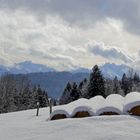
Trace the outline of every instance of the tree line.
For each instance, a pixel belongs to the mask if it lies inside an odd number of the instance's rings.
[[[40,85],[35,86],[31,86],[30,82],[27,77],[28,76],[21,76],[20,78],[16,78],[14,75],[10,74],[4,74],[4,75],[0,77],[0,113],[5,113],[10,112],[23,110],[36,108],[38,102],[40,103],[40,107],[44,107],[47,106],[48,102],[48,95],[46,90],[41,89]]]
[[[93,68],[89,78],[88,79],[86,78],[78,84],[75,82],[72,83],[68,82],[61,97],[60,98],[59,103],[62,104],[66,104],[76,100],[80,98],[91,98],[97,95],[102,95],[100,96],[106,97],[111,94],[119,94],[123,96],[124,96],[130,92],[135,91],[136,91],[140,92],[140,78],[138,74],[136,72],[134,73],[133,69],[129,70],[128,74],[124,73],[121,79],[118,79],[117,75],[114,79],[108,79],[103,76],[101,71],[98,66],[99,65],[95,65]]]
[[[125,72],[120,80],[116,76],[114,79],[110,79],[104,78],[101,71],[98,66],[99,65],[95,65],[93,68],[89,78],[86,78],[78,84],[75,82],[72,83],[68,82],[61,97],[60,96],[59,102],[57,101],[57,104],[66,104],[76,100],[80,98],[88,98],[88,99],[97,95],[102,95],[100,96],[106,97],[111,94],[119,94],[123,96],[127,94],[132,91],[136,91],[140,92],[140,78],[138,74],[133,72],[133,70],[131,70],[126,74]],[[4,113],[23,110],[32,109],[36,108],[37,106],[37,102],[41,103],[40,104],[40,107],[44,107],[48,106],[48,95],[47,91],[42,89],[40,85],[35,85],[33,86],[29,80],[27,75],[23,75],[16,77],[15,75],[9,74],[5,74],[0,77],[0,113]],[[56,105],[56,101],[54,98],[53,100],[53,104]]]

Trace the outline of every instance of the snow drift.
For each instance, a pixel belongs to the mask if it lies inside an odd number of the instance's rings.
[[[108,96],[105,100],[99,107],[97,110],[96,114],[99,115],[119,115],[123,114],[123,109],[124,97],[120,96],[122,95],[114,94],[112,94]]]
[[[54,120],[63,119],[71,117],[70,116],[67,110],[67,106],[66,105],[63,105],[59,106],[53,107],[53,110],[50,116],[50,120]]]
[[[125,96],[124,107],[124,113],[126,114],[130,114],[140,116],[140,93],[138,92],[132,92],[130,93]]]
[[[140,93],[138,92],[132,92],[125,96],[127,97],[122,97],[122,96],[117,94],[113,94],[109,95],[105,100],[102,96],[96,96],[88,100],[89,99],[82,98],[70,103],[69,104],[56,107],[53,108],[53,111],[50,117],[51,120],[66,118],[77,118],[93,116],[98,115],[120,115],[131,114],[140,116]]]
[[[111,117],[105,116],[97,116],[81,119],[83,118],[77,119],[64,119],[57,121],[46,121],[46,120],[49,116],[49,108],[41,108],[38,117],[36,117],[36,109],[17,112],[15,113],[11,113],[1,114],[0,117],[0,140],[94,140],[139,140],[140,138],[140,127],[139,129],[140,123],[140,117],[135,117],[127,115],[109,116]]]
[[[94,113],[91,106],[90,107],[89,100],[88,99],[82,98],[70,104],[69,105],[70,108],[73,108],[73,110],[71,114],[71,117],[77,118],[86,117],[93,116],[94,114]]]
[[[94,115],[96,115],[96,111],[97,111],[101,103],[102,104],[105,100],[105,98],[99,95],[94,97],[93,97],[89,99],[89,103],[92,108],[92,111]]]

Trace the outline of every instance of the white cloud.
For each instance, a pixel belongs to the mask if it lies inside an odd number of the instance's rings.
[[[0,11],[0,16],[5,18],[1,19],[0,20],[0,31],[1,29],[0,36],[0,44],[1,53],[0,51],[1,56],[7,63],[7,65],[11,65],[14,63],[20,62],[26,60],[31,60],[34,62],[39,63],[46,64],[60,70],[68,69],[73,67],[79,63],[80,62],[76,61],[76,57],[83,54],[86,50],[81,47],[77,45],[77,41],[81,36],[77,30],[78,29],[72,28],[66,23],[58,17],[51,17],[49,14],[44,21],[44,23],[38,21],[35,17],[20,10],[19,11],[17,10],[17,11],[12,13],[9,11],[6,12]],[[64,64],[65,62],[65,66],[64,68]]]
[[[27,1],[27,0],[20,1],[14,0],[11,4],[10,0],[5,0],[5,6],[1,6],[0,11],[0,31],[0,63],[6,65],[12,65],[21,61],[30,60],[36,63],[46,64],[59,70],[64,70],[71,69],[77,66],[82,67],[86,67],[90,68],[95,64],[101,64],[106,62],[125,63],[129,65],[134,61],[131,57],[135,58],[134,57],[138,51],[139,47],[139,36],[132,34],[125,29],[126,25],[121,18],[117,18],[113,16],[106,16],[101,20],[96,17],[98,19],[92,19],[94,14],[98,11],[91,12],[91,9],[86,8],[86,13],[91,13],[88,18],[87,14],[86,14],[84,18],[79,19],[81,15],[81,10],[78,8],[76,12],[76,7],[74,7],[74,11],[70,12],[72,7],[66,12],[69,16],[75,14],[74,17],[73,22],[70,22],[62,12],[61,14],[61,9],[65,14],[65,6],[63,10],[58,5],[54,5],[59,9],[54,9],[52,4],[50,8],[44,6],[46,4],[45,0],[41,0],[43,3],[39,3],[35,0],[36,1],[31,0]],[[95,39],[96,43],[91,45],[91,49],[94,53],[94,55],[89,51],[89,47],[87,44]],[[78,24],[85,24],[86,28]],[[101,44],[97,42],[104,42],[105,46]],[[80,7],[84,6],[85,0]],[[71,1],[67,1],[68,3],[72,4]],[[44,5],[41,10],[41,8],[44,1]],[[88,27],[86,23],[90,23]],[[98,3],[97,0],[93,2]],[[0,0],[0,4],[2,1]],[[79,10],[79,14],[77,13]]]
[[[132,33],[140,35],[140,27],[139,29],[140,21],[139,17],[140,15],[140,11],[139,13],[140,5],[140,1],[138,0],[105,0],[75,0],[25,0],[0,0],[0,7],[3,8],[7,8],[12,10],[10,11],[14,11],[18,9],[23,9],[27,12],[31,13],[37,16],[38,16],[39,20],[44,18],[48,13],[52,15],[58,15],[62,17],[63,19],[67,21],[73,25],[83,25],[87,27],[88,27],[100,21],[101,22],[105,20],[107,19],[105,18],[113,18],[117,20],[120,20],[125,24],[124,29]]]
[[[123,52],[119,49],[115,47],[111,46],[105,46],[105,44],[103,43],[94,42],[92,43],[91,43],[87,46],[89,46],[89,52],[93,53],[94,55],[98,55],[103,57],[104,58],[112,59],[113,60],[117,61],[119,60],[125,63],[132,63],[134,61],[130,56],[126,55],[127,54]]]

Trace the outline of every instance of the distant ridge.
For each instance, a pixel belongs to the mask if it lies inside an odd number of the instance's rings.
[[[20,76],[24,75],[28,76],[29,80],[30,80],[32,85],[36,85],[40,84],[42,88],[46,89],[47,90],[49,95],[55,98],[59,98],[62,93],[65,87],[68,82],[76,82],[78,83],[84,79],[89,77],[91,71],[90,69],[82,68],[78,68],[74,70],[67,72],[68,71],[58,72],[54,69],[44,65],[39,64],[35,64],[30,61],[26,61],[17,64],[16,63],[14,67],[10,68],[2,66],[0,66],[0,74],[4,74],[6,72],[13,74],[17,77],[19,78]],[[125,65],[117,65],[112,63],[107,63],[101,66],[100,67],[104,76],[107,78],[113,78],[116,76],[118,76],[118,78],[121,78],[124,72],[127,73],[130,68],[131,67],[129,67]]]
[[[13,66],[11,67],[6,67],[2,65],[0,65],[0,75],[5,74],[3,73],[19,74],[27,74],[32,73],[49,72],[56,72],[56,70],[55,69],[50,67],[46,65],[40,64],[36,64],[30,61],[23,61],[25,62],[17,63]],[[123,65],[118,65],[114,63],[106,63],[102,65],[101,64],[100,68],[103,74],[106,78],[114,78],[116,76],[119,78],[121,78],[123,74],[123,73],[127,73],[131,68],[129,66],[122,64]],[[78,73],[88,73],[88,75],[91,71],[92,70],[87,68],[81,67],[68,71],[68,72],[75,74]]]

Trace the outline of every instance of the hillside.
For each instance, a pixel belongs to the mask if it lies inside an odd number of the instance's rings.
[[[44,73],[31,73],[27,74],[27,76],[31,82],[32,85],[36,85],[40,84],[42,88],[47,90],[49,95],[52,97],[57,98],[61,96],[59,95],[62,95],[64,89],[68,82],[79,82],[83,80],[85,78],[89,76],[89,74],[87,73],[77,73],[73,74],[75,73],[65,72],[48,72]],[[20,78],[21,75],[22,77],[22,74],[17,74],[19,75],[14,75],[18,78]]]
[[[36,110],[30,110],[12,113],[5,114],[1,114],[0,117],[0,139],[3,140],[94,140],[139,140],[140,138],[140,128],[139,130],[140,122],[140,118],[138,117],[126,116],[109,116],[111,117],[105,116],[95,117],[80,119],[69,119],[54,121],[47,121],[48,115],[48,108],[44,108],[40,110],[40,114],[39,117],[35,117]]]

